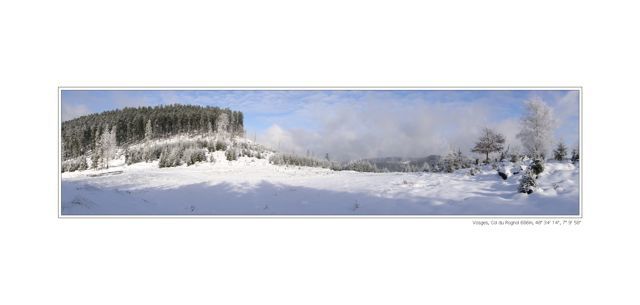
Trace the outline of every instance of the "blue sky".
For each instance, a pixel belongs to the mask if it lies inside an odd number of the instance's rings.
[[[555,136],[571,145],[576,145],[579,138],[579,92],[563,90],[288,90],[63,90],[61,102],[62,119],[67,120],[81,115],[126,107],[147,106],[176,103],[218,106],[243,111],[245,115],[245,127],[251,137],[255,134],[259,142],[299,152],[309,150],[332,152],[344,158],[351,158],[364,154],[368,157],[381,154],[420,155],[427,153],[439,153],[456,147],[467,150],[476,135],[476,130],[484,126],[495,128],[506,134],[507,138],[514,142],[518,121],[524,109],[523,102],[531,97],[540,97],[553,108],[559,123]],[[354,146],[365,146],[370,152],[359,150]],[[389,140],[403,137],[404,141]],[[326,138],[336,138],[332,142]]]

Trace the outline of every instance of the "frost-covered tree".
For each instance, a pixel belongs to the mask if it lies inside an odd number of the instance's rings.
[[[94,169],[98,169],[101,167],[102,151],[101,137],[100,137],[98,132],[96,132],[95,135],[94,143],[91,158],[91,167]]]
[[[515,162],[514,163],[522,160],[522,156],[520,152],[520,147],[518,146],[517,146],[510,147],[509,152],[508,154],[507,154],[510,159],[511,162]]]
[[[458,169],[469,168],[470,164],[469,160],[465,157],[459,149],[456,151],[452,151],[447,154],[443,160],[443,167],[445,172],[451,173]]]
[[[116,137],[116,126],[112,126],[114,127],[109,131],[108,127],[106,127],[101,137],[100,144],[101,151],[102,167],[108,168],[108,164],[110,160],[114,157],[117,146]]]
[[[540,158],[544,159],[552,142],[553,129],[554,129],[556,122],[553,116],[553,110],[541,99],[537,97],[525,102],[525,112],[521,122],[521,129],[517,136],[521,141],[528,155],[533,158]]]
[[[234,148],[230,149],[225,152],[225,156],[228,161],[233,161],[238,159],[238,156],[235,150],[236,149],[232,149]]]
[[[227,144],[221,141],[216,141],[215,146],[215,150],[218,151],[225,151],[227,148]]]
[[[553,153],[554,153],[554,157],[557,161],[561,161],[565,159],[567,154],[567,147],[561,142],[559,142]]]
[[[241,112],[209,106],[183,105],[162,105],[154,107],[142,107],[134,108],[130,107],[88,115],[62,122],[61,129],[61,139],[64,146],[64,160],[84,155],[90,155],[94,149],[96,138],[102,135],[104,125],[117,126],[117,141],[118,145],[138,143],[148,137],[148,126],[150,121],[152,138],[160,136],[171,136],[186,133],[206,134],[209,130],[209,125],[212,125],[212,133],[216,132],[220,117],[226,118],[227,132],[236,131],[236,134],[241,135],[243,130],[243,116]]]
[[[485,154],[486,157],[485,162],[489,162],[489,154],[494,152],[498,152],[502,150],[504,146],[505,140],[503,135],[492,130],[486,127],[483,131],[482,135],[472,150],[472,152],[480,153]]]
[[[366,160],[357,160],[355,161],[349,162],[344,168],[344,170],[349,170],[361,172],[378,172],[378,168],[373,164],[372,164]]]
[[[537,183],[535,179],[535,173],[530,169],[523,174],[519,184],[518,191],[521,193],[532,194],[535,189],[537,185]]]
[[[189,166],[194,164],[198,162],[203,162],[207,160],[206,154],[206,150],[203,149],[189,148],[184,151],[182,157],[185,164],[186,162],[187,166]]]
[[[145,128],[145,140],[148,141],[153,137],[153,131],[151,121],[152,120],[148,119]]]
[[[227,114],[225,113],[221,113],[218,119],[216,131],[220,135],[224,138],[227,134],[229,126],[229,118]]]
[[[544,162],[539,158],[535,158],[532,163],[531,162],[530,168],[536,176],[543,172],[544,170]]]

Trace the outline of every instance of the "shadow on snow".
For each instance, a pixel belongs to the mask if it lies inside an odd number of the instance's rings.
[[[168,188],[159,187],[137,188],[132,185],[122,185],[118,187],[103,187],[85,183],[62,181],[62,215],[242,215],[246,216],[261,215],[451,215],[578,215],[579,202],[574,198],[546,198],[535,194],[530,196],[518,196],[512,191],[514,187],[511,183],[495,182],[502,185],[498,188],[498,192],[486,190],[471,192],[471,196],[459,201],[425,197],[399,198],[390,198],[374,194],[358,192],[343,192],[271,183],[266,181],[255,184],[234,184],[225,182],[217,184],[200,183]]]

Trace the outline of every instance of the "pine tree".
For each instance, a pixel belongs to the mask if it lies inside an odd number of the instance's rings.
[[[554,151],[554,158],[558,161],[563,161],[565,158],[567,154],[567,149],[565,145],[561,142],[560,142]]]
[[[544,171],[544,163],[541,158],[535,158],[532,163],[530,168],[536,176],[537,177],[538,175]]]
[[[529,169],[523,174],[519,184],[518,191],[521,193],[532,194],[535,189],[537,185],[537,183],[535,179],[534,174],[531,169]]]
[[[502,150],[505,142],[504,136],[488,128],[485,128],[482,135],[472,150],[472,152],[480,153],[485,154],[485,162],[488,163],[489,161],[489,154],[493,152],[498,152]]]
[[[572,151],[572,155],[571,160],[574,164],[575,163],[579,161],[579,150],[577,149],[573,149]]]

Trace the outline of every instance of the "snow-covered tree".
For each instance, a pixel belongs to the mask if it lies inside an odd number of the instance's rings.
[[[557,161],[561,161],[565,159],[567,154],[567,147],[561,142],[559,142],[556,148],[553,152],[554,153],[554,157]]]
[[[229,118],[227,114],[223,112],[224,113],[221,113],[218,119],[216,129],[217,133],[223,137],[223,138],[226,137],[228,131],[229,125]]]
[[[152,120],[148,119],[145,128],[145,140],[148,141],[153,137],[153,131],[151,121]]]
[[[508,158],[509,157],[511,162],[515,162],[514,163],[522,160],[522,156],[520,152],[520,147],[518,146],[513,146],[509,148]]]
[[[102,146],[101,137],[100,137],[98,132],[96,132],[94,142],[91,159],[91,167],[95,169],[99,169],[101,167],[100,162],[101,164],[102,154]]]
[[[233,161],[238,159],[238,156],[235,150],[236,149],[231,148],[225,152],[225,156],[228,161]]]
[[[504,146],[505,140],[503,135],[492,130],[486,127],[483,131],[482,135],[471,152],[481,153],[486,155],[485,163],[489,161],[489,154],[494,152],[498,152],[502,150]]]
[[[213,132],[212,124],[211,121],[208,121],[207,126],[207,132],[208,134],[212,134]]]
[[[556,123],[553,114],[553,110],[541,99],[537,97],[525,102],[525,113],[522,119],[521,126],[521,130],[517,135],[526,151],[529,156],[533,158],[540,158],[544,159],[552,142],[553,129]]]
[[[351,170],[361,172],[378,172],[378,168],[377,167],[366,160],[355,160],[357,161],[352,161],[347,164],[344,168],[344,170]]]
[[[116,126],[112,126],[114,127],[109,131],[108,127],[106,127],[101,137],[100,144],[101,151],[102,167],[108,168],[108,162],[114,157],[116,149]]]
[[[528,169],[522,176],[518,189],[520,193],[532,194],[535,189],[537,185],[537,183],[535,179],[535,173],[530,169]]]
[[[458,148],[458,151],[451,151],[447,154],[443,160],[443,167],[445,172],[451,173],[458,169],[467,168],[470,166],[469,161],[462,153]]]
[[[544,163],[541,158],[535,158],[532,163],[531,162],[530,168],[536,176],[543,172],[544,170]]]

